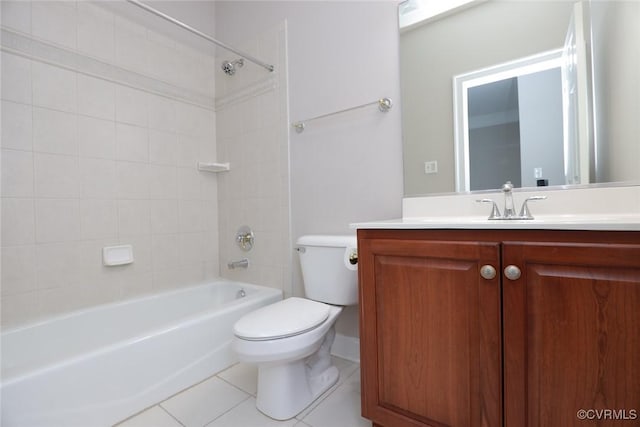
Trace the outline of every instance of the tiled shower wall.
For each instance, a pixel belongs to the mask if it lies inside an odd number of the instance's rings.
[[[218,184],[219,197],[220,263],[221,275],[236,280],[269,286],[283,290],[286,297],[291,295],[292,246],[290,240],[289,167],[289,143],[287,81],[286,26],[284,22],[237,47],[275,66],[275,71],[271,72],[248,62],[232,76],[216,74],[217,147],[219,160],[231,163],[231,171],[220,174]],[[235,242],[235,234],[243,224],[251,227],[255,235],[255,247],[249,252],[242,251]],[[250,261],[247,269],[227,269],[227,262],[246,258]],[[234,59],[234,55],[228,55],[226,59]]]
[[[71,310],[190,284],[219,274],[217,175],[196,170],[196,162],[217,160],[213,70],[216,65],[212,53],[179,43],[100,4],[81,1],[10,2],[2,0],[2,328]],[[101,256],[102,246],[132,243],[135,262],[128,266],[103,267]]]

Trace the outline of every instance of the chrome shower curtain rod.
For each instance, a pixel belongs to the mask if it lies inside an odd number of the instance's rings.
[[[174,18],[136,0],[127,0],[128,2],[145,10],[182,28],[229,51],[234,53],[272,72],[274,71],[274,66],[261,61],[248,54],[242,52],[230,46],[225,44],[206,34]]]

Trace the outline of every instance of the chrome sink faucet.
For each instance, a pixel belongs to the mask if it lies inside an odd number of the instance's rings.
[[[512,192],[513,186],[511,182],[507,181],[501,188],[504,195],[504,214],[501,214],[496,203],[493,199],[488,199],[488,198],[476,200],[476,202],[485,203],[492,203],[492,211],[488,218],[490,220],[532,220],[534,219],[528,207],[528,202],[531,201],[542,200],[546,199],[546,196],[532,196],[527,198],[523,203],[520,211],[518,215],[515,214],[515,206]]]
[[[512,182],[508,181],[502,185],[501,189],[504,195],[504,204],[503,219],[509,219],[515,216],[515,211],[513,197],[512,193],[513,187]]]

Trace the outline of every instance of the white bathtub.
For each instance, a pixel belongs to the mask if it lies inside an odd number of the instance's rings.
[[[211,283],[75,312],[2,333],[1,425],[5,427],[109,426],[190,386],[233,364],[237,360],[231,349],[232,326],[243,314],[282,299],[281,291],[256,285],[220,280]],[[247,295],[239,298],[242,289]]]

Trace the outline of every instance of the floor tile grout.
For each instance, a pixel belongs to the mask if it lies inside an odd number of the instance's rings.
[[[234,382],[235,378],[239,384],[243,384],[247,388],[251,389],[252,385],[246,383],[246,378],[242,372],[243,367],[239,364],[235,364],[187,388],[128,418],[117,424],[118,427],[121,424],[126,425],[126,422],[157,406],[164,413],[181,426],[186,427],[184,423],[167,408],[163,404],[172,398],[184,393],[198,385],[211,380],[218,380],[240,392],[244,398],[210,420],[205,421],[200,421],[203,427],[213,425],[222,417],[235,410],[244,411],[237,408],[256,396],[242,388]],[[319,414],[314,412],[320,409],[324,402],[351,379],[353,375],[359,372],[359,363],[351,361],[345,359],[345,362],[340,362],[343,371],[335,385],[328,390],[315,401],[301,412],[290,420],[283,421],[281,425],[294,425],[286,422],[295,422],[295,425],[300,424],[300,427],[315,427],[307,419],[313,414],[316,419]],[[227,375],[228,379],[220,376],[235,367],[241,368]],[[320,410],[320,414],[324,411]]]
[[[241,390],[242,391],[246,394],[247,394],[246,398],[239,402],[235,405],[219,415],[213,419],[204,424],[203,427],[205,427],[213,423],[218,419],[222,417],[229,412],[233,410],[245,402],[252,397],[251,395]],[[234,385],[230,384],[231,385],[236,388],[239,388]]]
[[[159,403],[155,406],[157,406],[166,413],[177,422],[181,425],[181,426],[186,427],[181,421],[172,414],[165,408],[160,404],[162,403]]]

